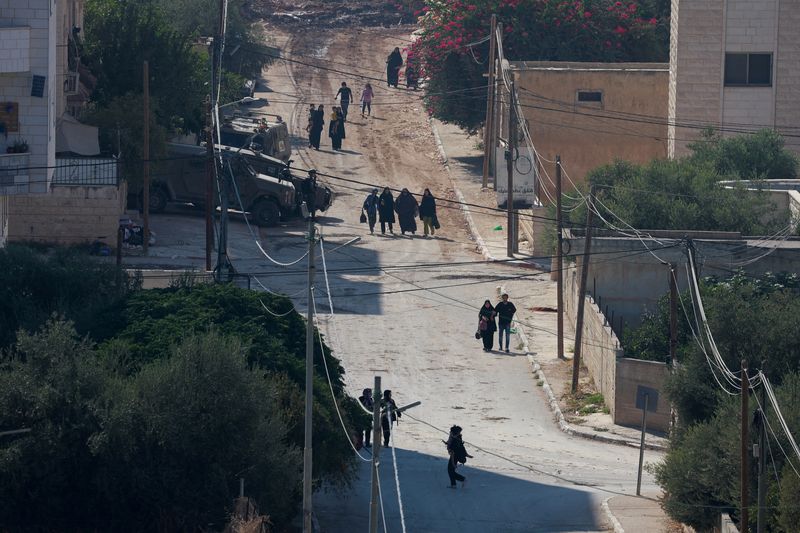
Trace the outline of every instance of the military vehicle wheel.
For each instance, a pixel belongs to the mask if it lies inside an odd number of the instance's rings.
[[[257,202],[251,211],[251,213],[255,223],[260,226],[273,226],[277,225],[280,219],[280,211],[278,206],[274,201],[263,199]]]
[[[149,212],[154,213],[159,213],[164,211],[169,201],[169,197],[164,189],[160,187],[151,188],[149,196]]]

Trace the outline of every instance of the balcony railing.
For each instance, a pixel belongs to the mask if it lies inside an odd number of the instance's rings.
[[[52,182],[54,186],[118,186],[118,161],[114,159],[86,158],[56,158],[56,165]]]
[[[0,196],[8,195],[23,194],[28,192],[29,184],[29,167],[30,153],[23,153],[21,154],[0,154]]]

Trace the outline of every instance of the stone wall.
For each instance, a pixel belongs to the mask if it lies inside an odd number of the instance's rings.
[[[624,355],[618,339],[612,329],[607,323],[603,314],[591,296],[587,294],[584,310],[584,330],[582,340],[582,363],[587,369],[598,391],[603,394],[605,403],[614,419],[616,409],[617,361]],[[565,310],[565,319],[571,321],[574,328],[576,322],[579,291],[580,266],[572,266],[564,270]]]
[[[671,408],[670,403],[664,391],[664,383],[671,369],[663,362],[648,361],[626,358],[617,359],[616,376],[614,424],[641,428],[642,410],[636,407],[637,390],[640,385],[654,389],[658,392],[658,398],[657,411],[647,413],[647,428],[665,433],[669,431],[671,420]]]
[[[125,211],[127,189],[124,183],[118,187],[112,186],[93,187],[79,186],[52,186],[49,195],[31,195],[10,197],[8,201],[8,241],[29,241],[46,243],[67,244],[89,243],[99,240],[115,248],[120,217]]]

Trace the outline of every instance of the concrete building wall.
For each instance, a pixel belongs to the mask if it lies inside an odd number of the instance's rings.
[[[699,136],[701,126],[711,126],[721,130],[725,136],[765,128],[774,128],[784,134],[797,135],[796,126],[800,121],[800,17],[800,0],[673,0],[671,25],[670,88],[669,118],[678,125],[670,126],[669,155],[674,158],[688,154],[688,143]],[[725,86],[725,53],[772,53],[772,78],[770,86]],[[787,146],[800,154],[800,139],[787,138]]]
[[[592,297],[588,294],[584,308],[584,330],[582,342],[582,363],[587,369],[598,391],[603,394],[605,403],[614,419],[616,410],[617,360],[624,355],[619,342],[613,331],[607,324],[603,314]],[[565,319],[571,321],[574,327],[577,315],[577,307],[579,299],[579,267],[574,266],[564,270],[565,280]]]
[[[21,175],[28,176],[27,186],[18,183],[13,193],[42,193],[46,191],[50,180],[55,162],[55,100],[56,96],[55,77],[55,0],[0,0],[0,27],[8,28],[21,27],[29,28],[29,69],[24,72],[0,72],[0,102],[12,102],[18,104],[19,130],[0,137],[0,156],[18,139],[24,139],[29,145],[28,164],[36,169]],[[44,97],[30,96],[33,75],[46,76]]]
[[[670,66],[669,144],[669,157],[678,157],[688,153],[687,145],[699,136],[700,130],[704,125],[718,125],[722,120],[721,89],[723,77],[724,47],[724,0],[672,0]]]
[[[98,240],[115,247],[120,215],[124,213],[127,194],[125,185],[119,187],[53,186],[50,193],[45,195],[32,195],[17,197],[8,205],[8,232],[14,241],[67,244],[89,243]]]
[[[512,62],[520,101],[531,134],[541,155],[551,161],[559,154],[573,181],[582,182],[588,172],[597,167],[621,159],[643,163],[667,155],[667,127],[669,66],[661,63],[620,63]],[[599,91],[602,95],[602,102],[578,102],[578,91]],[[650,119],[635,122],[613,119],[622,113],[657,117],[656,123]],[[555,185],[546,177],[542,177],[541,183],[552,195]],[[546,203],[546,194],[539,194],[540,199]],[[554,172],[551,167],[547,172],[552,176]],[[567,181],[565,188],[571,187]]]

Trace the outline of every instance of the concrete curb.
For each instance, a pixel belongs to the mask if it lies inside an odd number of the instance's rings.
[[[613,527],[615,533],[625,533],[625,531],[618,519],[615,516],[611,510],[608,504],[609,500],[613,497],[610,497],[605,499],[602,503],[601,507],[603,511]]]
[[[496,261],[496,259],[490,252],[483,239],[479,233],[472,217],[470,209],[466,203],[466,199],[456,185],[448,162],[448,158],[443,146],[439,133],[431,117],[428,118],[429,122],[442,163],[447,172],[458,202],[466,220],[471,234],[476,242],[476,246],[486,261]]]
[[[543,382],[542,387],[547,395],[550,408],[554,413],[560,430],[571,435],[618,445],[630,446],[639,449],[638,442],[633,443],[625,439],[579,429],[568,424],[559,406],[556,398],[539,364],[535,361],[530,353],[526,336],[522,328],[517,324],[518,335],[523,344],[523,348],[537,378]],[[463,195],[456,185],[441,138],[433,121],[429,116],[429,122],[442,163],[446,170],[470,231],[476,242],[476,246],[486,261],[498,261],[488,249],[475,224],[468,206]],[[660,451],[666,451],[666,446],[645,443],[645,448]],[[522,262],[518,263],[512,261],[513,265],[538,269],[535,264]]]
[[[638,449],[640,444],[620,437],[614,437],[605,434],[582,429],[569,424],[559,406],[558,401],[542,370],[540,365],[535,360],[530,352],[526,335],[520,325],[516,324],[517,331],[523,345],[523,348],[530,363],[534,374],[542,383],[542,388],[547,395],[548,403],[555,416],[558,427],[561,431],[570,435],[617,445],[629,446]],[[667,447],[657,444],[652,444],[645,442],[645,449],[660,451],[666,451]]]

